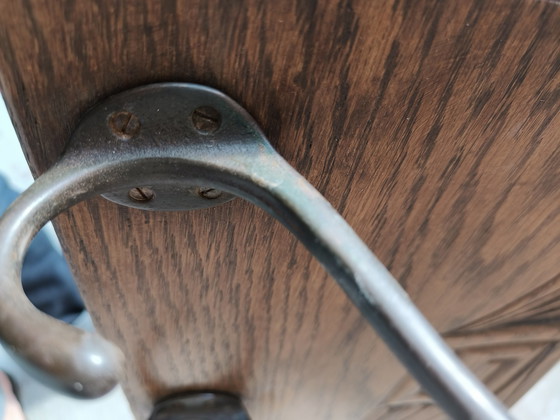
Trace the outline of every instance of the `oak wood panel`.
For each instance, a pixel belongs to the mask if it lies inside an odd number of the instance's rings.
[[[331,201],[401,282],[421,309],[472,367],[509,403],[514,402],[558,357],[558,314],[560,230],[559,148],[560,116],[560,11],[556,3],[532,0],[304,1],[140,1],[136,2],[11,0],[0,3],[0,83],[33,173],[39,174],[55,161],[82,113],[102,97],[133,86],[156,81],[192,81],[220,88],[249,109],[277,149]],[[153,400],[183,389],[221,389],[241,393],[254,419],[434,418],[439,414],[311,256],[266,214],[239,200],[214,209],[186,213],[146,213],[117,206],[98,198],[75,207],[58,218],[56,225],[87,304],[99,329],[124,349],[128,365],[124,388],[139,419],[147,417]]]

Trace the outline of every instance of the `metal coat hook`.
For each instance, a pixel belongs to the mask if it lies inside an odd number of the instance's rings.
[[[165,83],[137,88],[109,98],[87,114],[74,133],[62,158],[13,203],[0,222],[0,303],[0,339],[25,363],[57,387],[81,396],[98,396],[109,390],[119,380],[122,361],[120,350],[97,334],[84,333],[38,312],[26,298],[19,282],[24,252],[35,233],[48,221],[64,210],[89,197],[100,194],[118,203],[148,210],[171,210],[192,209],[221,204],[237,195],[263,208],[287,227],[325,267],[409,371],[448,414],[455,418],[498,419],[510,418],[507,411],[463,364],[413,304],[397,282],[329,203],[273,149],[251,117],[234,101],[216,90],[197,85]]]

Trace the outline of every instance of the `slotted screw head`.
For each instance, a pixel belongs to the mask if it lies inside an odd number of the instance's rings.
[[[109,127],[113,133],[118,137],[124,140],[130,139],[137,134],[139,130],[141,125],[139,120],[137,116],[127,111],[120,111],[112,113],[109,117],[108,122]]]
[[[146,202],[150,201],[154,198],[155,194],[153,190],[147,187],[137,187],[132,189],[131,189],[128,194],[131,199],[138,202]]]
[[[210,134],[216,132],[219,128],[221,124],[221,116],[219,112],[214,108],[209,106],[201,106],[194,110],[191,116],[193,124],[195,128],[199,133],[204,134]]]
[[[209,199],[215,199],[221,196],[222,195],[222,191],[212,188],[208,187],[204,187],[199,189],[199,195],[204,198]]]

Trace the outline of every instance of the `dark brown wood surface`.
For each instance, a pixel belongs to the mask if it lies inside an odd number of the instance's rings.
[[[32,170],[38,175],[56,161],[81,114],[102,97],[141,84],[160,81],[198,82],[221,89],[249,109],[277,149],[332,202],[399,280],[419,306],[465,360],[508,404],[513,402],[558,359],[560,335],[560,10],[557,2],[529,0],[305,1],[138,1],[134,2],[7,0],[0,3],[0,84]],[[60,216],[56,224],[84,297],[99,329],[123,348],[128,362],[124,388],[139,419],[148,416],[153,400],[184,389],[220,389],[241,393],[254,419],[320,419],[435,418],[439,412],[411,380],[334,283],[286,231],[263,212],[240,200],[213,209],[186,213],[147,213],[120,207],[98,197]]]

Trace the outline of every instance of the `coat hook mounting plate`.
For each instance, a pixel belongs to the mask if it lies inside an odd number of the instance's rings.
[[[79,136],[99,136],[100,132],[106,132],[118,142],[124,142],[137,149],[141,155],[143,144],[147,138],[157,138],[160,143],[185,141],[185,135],[195,142],[208,142],[217,144],[228,136],[228,120],[224,121],[219,105],[212,103],[212,96],[205,102],[198,101],[195,95],[190,102],[179,96],[166,96],[162,103],[153,100],[153,90],[159,88],[155,86],[151,90],[139,95],[131,104],[129,96],[121,95],[112,98],[107,102],[107,106],[94,110],[101,118],[99,126],[95,124],[90,125],[88,130],[83,130]],[[234,195],[206,185],[190,185],[183,180],[179,180],[168,177],[164,179],[155,177],[149,185],[140,185],[130,188],[120,188],[101,195],[108,200],[124,206],[151,211],[169,211],[202,209],[219,205],[234,199]],[[170,120],[169,109],[177,109],[181,114]],[[76,136],[73,141],[81,141]],[[225,118],[232,117],[229,113]]]

